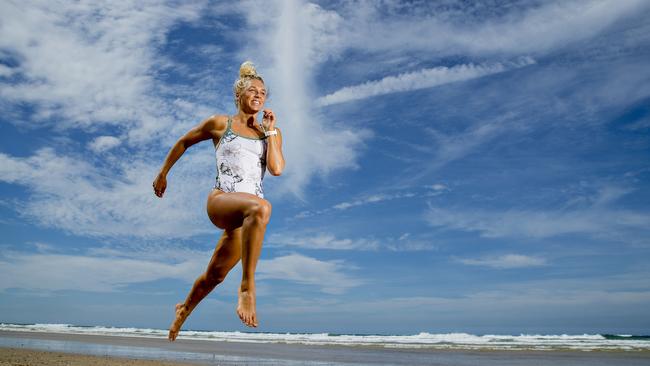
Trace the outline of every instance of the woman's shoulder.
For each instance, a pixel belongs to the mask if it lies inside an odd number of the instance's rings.
[[[203,121],[203,125],[209,129],[212,130],[225,130],[227,126],[228,121],[230,117],[227,115],[214,114]]]
[[[213,123],[227,123],[228,119],[232,118],[229,115],[215,114],[207,118],[207,120]]]

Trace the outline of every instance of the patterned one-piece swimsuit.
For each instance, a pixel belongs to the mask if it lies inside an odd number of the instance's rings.
[[[266,168],[266,157],[267,143],[266,138],[252,138],[239,135],[232,130],[232,120],[229,116],[227,128],[223,135],[215,147],[217,169],[216,182],[214,188],[226,192],[247,192],[264,198],[262,183]]]

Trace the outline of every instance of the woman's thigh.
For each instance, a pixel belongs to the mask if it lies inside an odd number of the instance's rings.
[[[253,194],[242,192],[230,192],[226,193],[215,189],[209,194],[207,202],[207,212],[210,219],[217,227],[226,230],[233,230],[242,226],[244,218],[252,212],[258,210],[265,210],[270,212],[271,205],[268,201]]]

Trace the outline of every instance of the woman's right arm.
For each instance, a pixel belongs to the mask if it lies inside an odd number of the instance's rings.
[[[223,116],[212,116],[202,122],[193,128],[178,140],[170,150],[158,174],[153,183],[154,192],[158,197],[162,197],[166,188],[166,176],[169,171],[176,162],[184,153],[189,147],[201,141],[215,138],[219,139],[226,127],[226,121],[227,117]]]

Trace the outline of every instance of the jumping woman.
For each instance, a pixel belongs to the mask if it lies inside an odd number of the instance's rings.
[[[250,327],[258,327],[256,311],[256,293],[254,276],[266,229],[271,213],[271,204],[264,197],[262,182],[266,169],[273,175],[280,175],[285,165],[282,149],[282,136],[279,129],[275,127],[276,119],[272,110],[263,108],[267,93],[263,79],[257,73],[252,63],[244,62],[240,68],[240,76],[234,84],[233,91],[238,112],[235,116],[215,115],[206,119],[179,139],[170,150],[160,171],[153,183],[154,194],[162,198],[166,187],[166,175],[174,164],[189,147],[201,141],[211,139],[215,147],[217,166],[216,183],[207,200],[207,214],[213,224],[223,232],[205,272],[197,278],[184,302],[176,304],[175,317],[170,327],[168,337],[171,342],[176,339],[183,323],[201,300],[223,281],[229,272],[241,259],[243,272],[238,294],[238,303],[236,311],[243,323]],[[262,111],[262,124],[258,122],[258,113]]]

